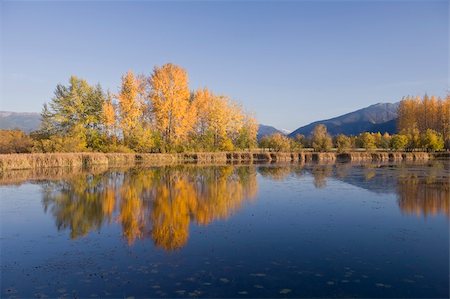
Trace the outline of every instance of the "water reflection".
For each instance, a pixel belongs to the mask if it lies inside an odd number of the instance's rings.
[[[114,220],[120,223],[124,237],[131,246],[137,239],[151,237],[156,245],[167,250],[174,250],[186,244],[189,236],[189,224],[193,221],[201,225],[206,225],[215,220],[226,219],[241,207],[243,202],[255,198],[257,190],[256,168],[247,166],[236,167],[230,166],[210,167],[180,166],[178,167],[163,167],[147,169],[133,169],[123,172],[109,171],[103,174],[82,174],[63,181],[45,183],[43,202],[45,211],[50,211],[55,218],[58,229],[70,229],[72,239],[86,235],[89,231],[98,229],[104,224]]]
[[[258,188],[257,173],[263,177],[273,180],[283,180],[291,176],[298,177],[307,174],[312,176],[315,188],[326,188],[328,179],[333,179],[378,193],[396,193],[400,210],[407,215],[415,215],[422,217],[443,214],[450,218],[449,163],[438,162],[431,165],[395,165],[379,164],[358,165],[342,164],[331,165],[303,164],[251,166],[180,166],[145,168],[134,168],[126,170],[108,170],[84,172],[77,172],[70,177],[55,181],[44,181],[43,186],[44,193],[43,200],[44,209],[53,215],[59,230],[69,229],[72,238],[78,238],[113,221],[120,224],[124,238],[131,246],[137,239],[151,238],[158,247],[168,250],[174,250],[182,247],[188,242],[190,222],[205,226],[213,221],[226,219],[241,208],[244,202],[256,198]]]
[[[433,216],[441,213],[450,217],[450,192],[448,179],[443,182],[435,177],[421,177],[413,174],[408,176],[399,178],[397,186],[398,202],[401,211],[406,214],[413,214],[419,216]]]

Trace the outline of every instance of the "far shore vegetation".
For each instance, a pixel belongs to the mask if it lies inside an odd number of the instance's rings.
[[[257,140],[258,123],[255,118],[240,105],[226,96],[214,94],[211,90],[205,88],[193,91],[189,89],[187,72],[182,68],[173,64],[166,64],[160,67],[155,67],[151,75],[135,74],[130,71],[123,76],[121,85],[117,93],[105,92],[99,84],[94,86],[82,79],[72,76],[67,86],[61,84],[57,85],[54,96],[49,103],[44,105],[41,115],[42,120],[40,129],[29,134],[19,130],[0,130],[0,153],[102,152],[109,153],[165,153],[235,151],[262,149],[283,152],[299,151],[306,148],[321,152],[332,151],[343,152],[362,148],[366,150],[407,151],[420,150],[437,151],[450,149],[450,95],[443,99],[433,96],[413,97],[405,97],[399,105],[397,125],[399,134],[391,135],[385,132],[365,132],[355,136],[338,135],[330,136],[325,125],[318,124],[310,136],[297,135],[293,139],[281,134],[274,134]]]

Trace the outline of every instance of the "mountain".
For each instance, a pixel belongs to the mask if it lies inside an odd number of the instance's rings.
[[[387,132],[390,134],[396,133],[396,128],[397,110],[400,103],[378,103],[337,117],[325,120],[317,121],[297,129],[288,135],[290,137],[294,137],[298,134],[302,134],[309,137],[316,125],[323,124],[327,127],[328,132],[332,135],[344,134],[349,135],[358,135],[358,134],[366,131],[371,132]]]
[[[16,112],[0,111],[0,129],[19,129],[24,131],[28,133],[37,129],[38,129],[41,121],[40,113],[30,112]]]
[[[259,125],[257,136],[257,138],[259,141],[262,137],[278,133],[285,135],[287,134],[281,130],[274,128],[276,127],[260,124]]]

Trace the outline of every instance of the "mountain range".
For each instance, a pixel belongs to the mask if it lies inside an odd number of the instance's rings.
[[[378,103],[340,116],[329,119],[317,121],[301,127],[288,134],[285,130],[279,129],[268,125],[260,124],[257,135],[258,140],[265,136],[277,133],[283,134],[294,138],[298,133],[309,137],[316,125],[321,124],[326,125],[328,132],[332,135],[342,134],[351,135],[356,135],[362,132],[387,132],[390,134],[396,133],[397,110],[400,103]],[[0,111],[0,129],[20,129],[28,133],[39,128],[40,120],[40,114],[33,112],[14,112]]]
[[[362,132],[376,132],[393,134],[397,132],[396,124],[398,115],[397,112],[399,106],[399,102],[395,103],[378,103],[349,113],[329,119],[317,121],[298,128],[288,135],[290,137],[295,137],[298,133],[308,137],[317,125],[322,124],[326,126],[329,133],[334,136],[339,134],[352,135],[357,135]]]
[[[19,129],[28,133],[37,129],[38,129],[41,121],[40,113],[32,112],[16,112],[0,111],[0,129]]]

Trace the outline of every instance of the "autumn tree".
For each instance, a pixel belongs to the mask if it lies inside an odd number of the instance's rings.
[[[109,137],[114,137],[115,135],[116,123],[116,110],[111,98],[111,97],[110,93],[108,95],[102,106],[102,121],[105,128],[105,134]]]
[[[317,151],[326,151],[330,149],[332,145],[332,140],[331,136],[327,133],[327,129],[325,125],[321,124],[319,124],[314,128],[311,139],[312,143],[312,147]]]
[[[391,140],[391,135],[390,137],[389,133],[385,132],[381,137],[381,139],[377,145],[379,147],[384,149],[388,149],[390,148]]]
[[[33,141],[26,133],[20,130],[0,130],[0,154],[19,153],[29,153],[32,151]]]
[[[339,134],[336,138],[335,142],[335,146],[336,146],[338,152],[343,152],[347,150],[351,147],[351,141],[349,137],[344,135],[345,134]]]
[[[224,96],[217,96],[207,89],[201,89],[194,92],[191,107],[194,114],[194,122],[191,140],[195,141],[195,148],[203,150],[232,150],[236,148],[242,149],[247,148],[252,148],[256,146],[256,138],[258,127],[256,120],[249,114],[244,112],[241,106]]]
[[[403,133],[408,134],[410,130],[418,129],[418,111],[420,103],[420,98],[415,98],[407,97],[402,99],[399,105],[398,112],[398,120],[397,124],[398,128],[398,131]]]
[[[439,122],[438,129],[437,131],[441,133],[443,137],[445,145],[445,148],[449,149],[450,147],[450,94],[447,94],[446,98],[443,100],[439,102],[438,115]]]
[[[400,133],[408,136],[409,142],[408,148],[411,149],[420,147],[420,135],[425,134],[428,129],[433,130],[442,135],[444,140],[444,144],[448,149],[450,146],[450,100],[448,94],[445,99],[433,96],[424,95],[422,98],[418,97],[413,98],[409,97],[404,98],[400,103],[398,110],[398,129]]]
[[[118,99],[120,119],[120,126],[122,131],[124,143],[128,145],[134,137],[133,136],[133,132],[139,125],[139,121],[141,109],[139,103],[137,99],[138,93],[138,82],[133,72],[129,71],[122,77],[121,89],[117,97]]]
[[[193,115],[190,105],[190,93],[188,85],[188,77],[186,71],[180,67],[170,63],[159,67],[155,67],[153,73],[150,78],[151,91],[150,96],[153,112],[156,122],[156,126],[162,137],[166,151],[171,151],[182,145],[192,128],[194,122]]]
[[[425,149],[430,150],[436,151],[437,150],[442,150],[444,147],[444,140],[442,136],[442,135],[431,129],[427,129],[425,133],[423,133],[422,138],[422,145]]]
[[[391,139],[391,143],[390,147],[394,150],[402,150],[406,149],[407,146],[409,141],[407,136],[402,134],[395,134],[397,135],[393,135]]]
[[[376,147],[376,139],[374,135],[368,132],[364,132],[359,135],[359,146],[366,149],[366,150],[375,149]]]
[[[34,150],[43,152],[56,151],[111,151],[126,152],[130,151],[141,152],[199,150],[221,150],[248,149],[255,147],[258,127],[256,120],[243,110],[242,106],[225,96],[215,95],[206,88],[192,93],[189,89],[187,72],[175,64],[166,64],[161,67],[156,67],[150,77],[143,75],[135,75],[131,70],[122,77],[120,89],[113,98],[109,93],[105,95],[100,86],[90,86],[87,82],[76,77],[70,77],[69,86],[57,85],[55,96],[49,104],[45,104],[42,111],[41,129],[31,135],[35,141]]]
[[[290,151],[291,149],[291,140],[287,137],[285,135],[278,133],[276,133],[269,136],[265,136],[261,138],[260,143],[260,147],[279,152],[283,152]]]
[[[300,149],[304,148],[309,147],[309,140],[302,134],[296,134],[293,139],[293,141],[295,144],[294,148]]]
[[[245,115],[244,117],[243,124],[239,131],[238,137],[236,141],[236,147],[242,149],[251,149],[256,147],[257,145],[257,134],[259,125],[257,123],[256,119],[253,117],[249,115]]]

